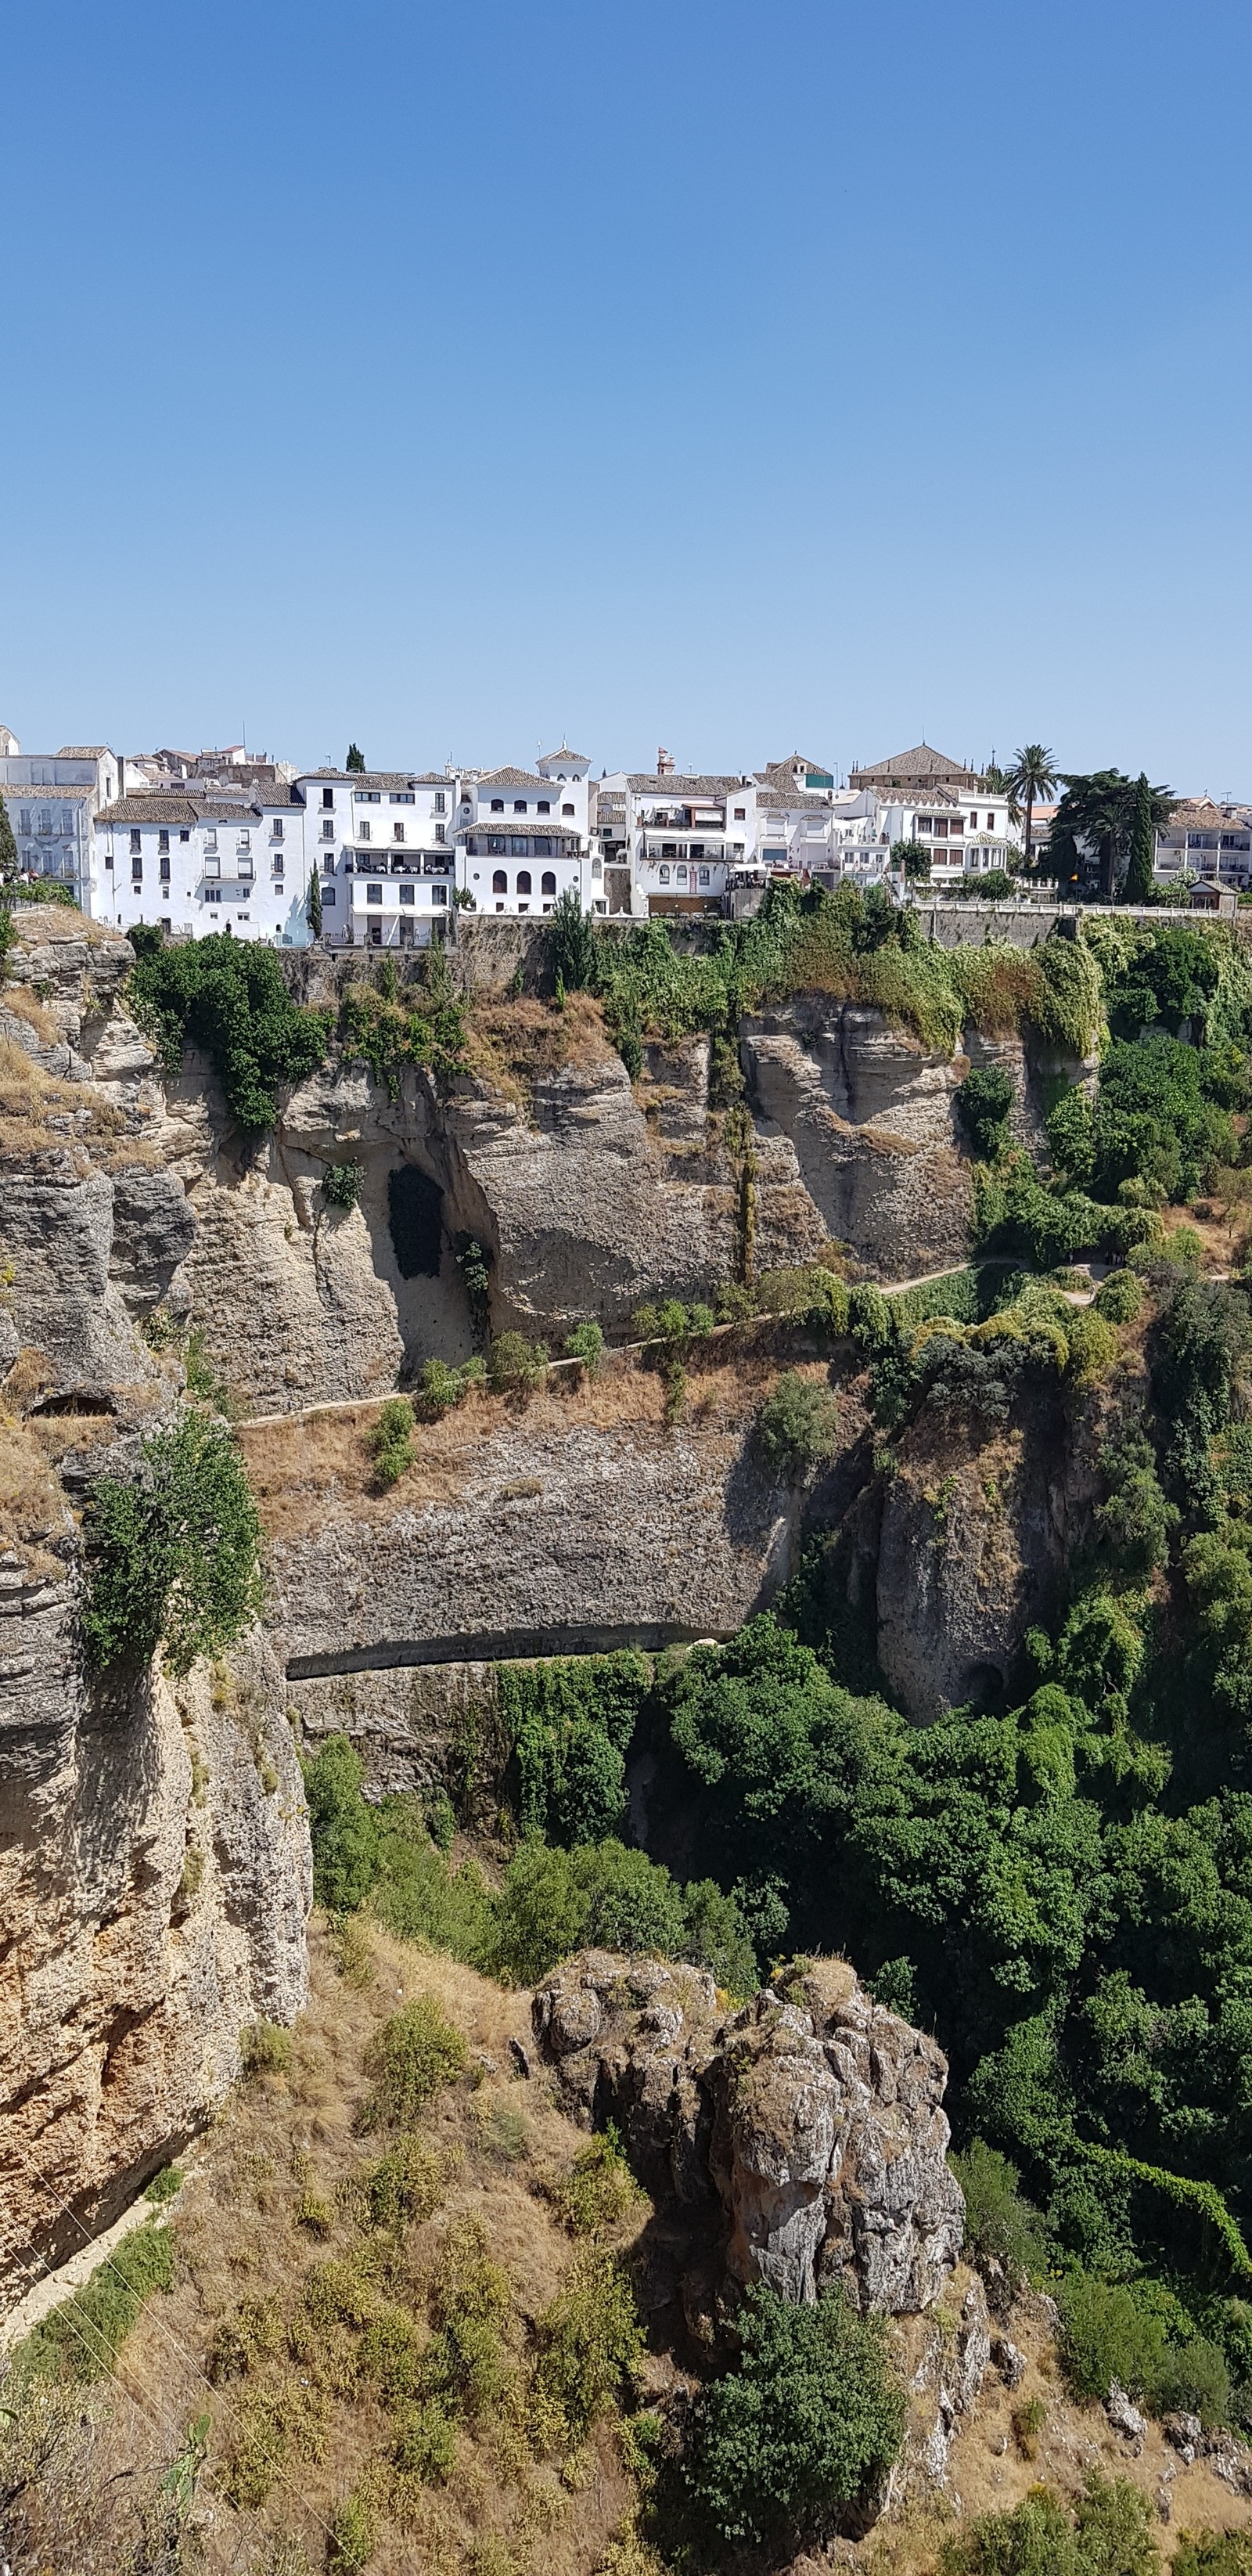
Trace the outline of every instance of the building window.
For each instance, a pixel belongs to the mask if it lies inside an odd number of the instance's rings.
[[[575,813],[575,808],[572,802],[563,803],[561,810],[563,817],[573,818]]]
[[[493,872],[492,887],[493,895],[507,895],[508,887],[507,874],[504,870],[498,869]]]
[[[389,802],[394,805],[413,805],[415,801],[414,794],[410,791],[392,791],[389,795]]]
[[[368,819],[359,819],[357,826],[357,836],[360,842],[367,843],[371,840],[371,826]]]
[[[668,886],[670,882],[670,869],[668,865],[661,864],[658,871],[659,884]]]
[[[322,888],[322,902],[324,908],[335,907],[337,903],[336,891],[333,885]]]
[[[189,828],[180,829],[179,837],[180,843],[185,844],[189,843],[191,837]]]
[[[446,907],[448,899],[448,893],[446,885],[436,883],[431,890],[432,905]]]
[[[333,876],[335,872],[335,860],[333,854],[323,853],[321,861],[322,872],[326,875]]]
[[[742,822],[746,820],[746,808],[735,808],[733,811],[733,819]]]
[[[383,926],[381,922],[368,924],[367,936],[369,945],[380,947],[383,943]]]
[[[274,819],[271,824],[271,836],[274,840],[281,841],[284,837],[284,825],[282,819]]]
[[[527,803],[525,799],[514,799],[513,808],[514,813],[525,813],[527,810]]]
[[[433,811],[437,814],[442,814],[446,812],[446,805],[445,794],[443,790],[439,790],[434,793],[433,804]]]
[[[488,834],[486,846],[488,855],[500,855],[504,854],[506,843],[503,835],[498,834]]]
[[[130,851],[133,856],[140,856],[142,848],[141,832],[136,829],[131,829],[129,837]]]
[[[436,823],[434,829],[434,837],[437,844],[443,845],[445,842],[445,827],[443,823]]]
[[[403,821],[395,821],[393,825],[393,841],[403,843],[405,839],[405,826]]]
[[[532,889],[531,873],[527,870],[522,870],[517,873],[516,886],[516,891],[519,896],[530,896]]]
[[[532,855],[539,857],[548,857],[552,855],[552,844],[550,836],[537,835],[532,838]]]
[[[543,873],[541,881],[541,892],[543,896],[555,896],[557,888],[555,872],[548,870]]]
[[[160,917],[160,926],[163,932],[168,935],[172,930],[172,918],[167,916]]]
[[[171,876],[171,861],[168,852],[159,856],[159,876],[162,884],[169,885]]]
[[[686,886],[687,881],[688,872],[685,864],[679,863],[676,869],[676,883]]]
[[[367,885],[367,902],[371,905],[381,905],[383,900],[383,890],[381,884],[371,884]]]
[[[335,829],[333,820],[327,819],[322,821],[321,836],[324,841],[333,840]]]
[[[403,883],[399,889],[399,901],[402,906],[413,906],[415,902],[415,887],[409,883]]]
[[[334,809],[334,788],[323,788],[321,800],[323,809]]]
[[[168,829],[161,829],[158,833],[158,855],[168,855],[170,845]]]
[[[708,886],[710,882],[710,869],[706,866],[702,866],[699,871],[699,882],[701,886]]]
[[[284,874],[284,854],[280,851],[275,851],[272,856],[272,870],[276,879],[281,879]]]
[[[529,845],[527,835],[516,835],[511,837],[509,846],[511,856],[528,856]]]
[[[537,813],[541,815],[549,815],[551,810],[550,802],[547,800],[539,800],[537,803]]]
[[[205,886],[204,899],[207,904],[214,905],[221,904],[221,891],[220,887]]]
[[[602,875],[602,859],[597,855],[592,857],[591,866],[591,875],[593,879],[600,879]]]
[[[381,791],[357,790],[354,794],[354,802],[358,804],[364,802],[372,803],[381,802]]]
[[[490,805],[490,809],[492,813],[504,813],[504,802],[503,798],[492,798]]]

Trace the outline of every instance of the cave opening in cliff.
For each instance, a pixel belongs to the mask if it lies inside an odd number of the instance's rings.
[[[394,1169],[388,1177],[388,1207],[389,1227],[398,1270],[405,1280],[421,1276],[438,1277],[443,1233],[443,1193],[439,1186],[415,1165],[403,1164]]]

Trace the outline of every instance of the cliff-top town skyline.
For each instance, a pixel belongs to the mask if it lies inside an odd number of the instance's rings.
[[[777,875],[825,886],[885,887],[898,901],[919,881],[939,898],[1027,868],[1044,846],[1057,806],[1041,800],[1026,814],[993,760],[983,770],[923,742],[846,773],[801,751],[737,773],[685,773],[662,746],[652,772],[600,769],[566,742],[525,767],[370,770],[353,744],[344,767],[307,770],[237,744],[214,750],[119,754],[106,744],[64,744],[56,752],[29,752],[0,724],[0,781],[23,877],[61,881],[88,915],[124,931],[144,923],[185,938],[223,930],[274,945],[303,946],[312,939],[310,881],[317,885],[322,937],[330,946],[423,947],[445,932],[457,908],[503,916],[544,915],[571,892],[588,914],[621,919],[732,913]],[[1196,903],[1227,910],[1252,882],[1252,806],[1202,795],[1179,799],[1153,832],[1153,878]],[[905,874],[902,847],[925,863]]]

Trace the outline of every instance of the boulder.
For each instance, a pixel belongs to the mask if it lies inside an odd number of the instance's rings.
[[[934,2041],[870,1999],[844,1961],[812,1961],[782,1992],[768,1987],[731,2016],[721,2010],[711,1978],[694,1968],[589,1951],[563,1964],[535,1995],[535,2031],[566,2109],[589,2124],[613,2118],[654,2196],[677,2203],[719,2240],[723,2301],[759,2281],[799,2304],[839,2281],[855,2306],[895,2314],[920,2312],[937,2298],[957,2257],[963,2232],[963,2198],[945,2160],[950,2130],[942,2109],[947,2063]],[[971,2363],[980,2377],[990,2350],[984,2314]]]

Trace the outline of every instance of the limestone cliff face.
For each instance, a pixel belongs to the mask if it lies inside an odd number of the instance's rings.
[[[614,2119],[653,2191],[712,2227],[723,2276],[688,2277],[688,2307],[709,2287],[718,2307],[734,2287],[762,2282],[798,2304],[838,2280],[856,2306],[893,2314],[923,2311],[938,2297],[960,2249],[965,2205],[945,2161],[950,2129],[941,2108],[948,2066],[936,2043],[869,1999],[844,1961],[813,1961],[785,1996],[766,1988],[738,2013],[724,2017],[707,1974],[591,1951],[560,1966],[534,1998],[535,2027],[566,2106],[588,2121]]]
[[[311,1895],[306,1811],[278,1668],[257,1636],[213,1677],[201,1666],[177,1690],[149,1671],[107,1690],[85,1686],[74,1641],[75,1544],[70,1528],[58,1528],[38,1551],[9,1546],[0,1557],[0,1907],[5,1927],[0,1993],[0,2295],[6,2302],[120,2210],[145,2178],[206,2121],[239,2071],[240,2031],[261,2016],[288,2023],[305,1995],[305,1927]]]
[[[0,2298],[18,2297],[30,2278],[122,2208],[136,2186],[208,2117],[239,2069],[239,2031],[262,2015],[290,2021],[304,1994],[304,1932],[310,1898],[307,1820],[280,1670],[258,1634],[212,1677],[202,1666],[175,1690],[154,1670],[91,1686],[75,1633],[80,1555],[76,1513],[89,1479],[103,1468],[127,1472],[140,1436],[170,1416],[182,1371],[146,1343],[136,1325],[173,1286],[196,1231],[181,1179],[161,1154],[162,1094],[147,1046],[117,1004],[130,946],[67,913],[19,918],[0,1005],[0,1879]]]

